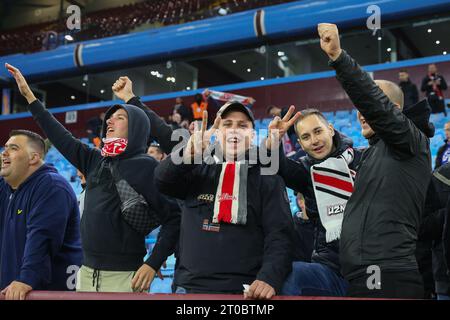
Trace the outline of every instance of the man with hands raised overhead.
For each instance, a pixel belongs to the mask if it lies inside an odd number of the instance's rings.
[[[345,209],[340,242],[340,255],[341,269],[344,276],[350,283],[349,296],[366,297],[399,298],[423,298],[423,285],[415,257],[416,244],[421,214],[431,173],[431,161],[428,138],[434,135],[434,128],[429,122],[430,108],[425,100],[403,110],[403,94],[400,88],[392,82],[381,80],[374,81],[340,46],[339,33],[336,25],[324,23],[318,25],[321,47],[330,59],[329,65],[336,70],[337,78],[357,109],[363,135],[369,142],[369,148],[365,150],[357,170],[353,193],[348,201]]]
[[[122,76],[116,80],[112,87],[112,90],[116,96],[127,104],[136,106],[144,111],[149,119],[151,128],[149,138],[150,142],[153,140],[157,140],[164,153],[168,154],[172,151],[173,147],[180,143],[181,139],[172,139],[172,135],[173,131],[170,125],[169,125],[157,114],[147,106],[141,102],[140,98],[134,94],[132,81],[126,76]],[[189,137],[189,132],[183,129],[179,129],[182,136],[186,138]]]
[[[144,112],[135,106],[124,104],[112,106],[106,113],[102,131],[103,141],[102,150],[91,148],[72,136],[35,97],[25,79],[17,68],[7,64],[6,67],[15,79],[21,93],[29,103],[29,108],[34,118],[53,144],[87,179],[86,197],[84,211],[81,221],[81,235],[84,260],[77,279],[77,291],[120,292],[147,291],[156,271],[165,259],[167,251],[174,250],[170,247],[158,257],[142,262],[146,253],[145,246],[145,234],[126,219],[125,212],[130,208],[123,205],[116,177],[120,176],[121,182],[125,181],[125,187],[139,196],[139,204],[146,205],[147,218],[152,220],[154,226],[162,224],[164,228],[171,225],[179,226],[179,208],[175,203],[159,193],[154,185],[154,170],[158,162],[146,154],[148,137],[150,136],[150,123]]]

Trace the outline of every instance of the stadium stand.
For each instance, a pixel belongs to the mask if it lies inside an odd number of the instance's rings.
[[[367,140],[362,137],[360,133],[361,128],[359,123],[356,118],[356,109],[349,109],[347,110],[341,110],[334,112],[325,112],[326,119],[334,124],[335,128],[350,137],[354,142],[355,148],[362,148],[367,147]],[[53,164],[58,170],[71,184],[77,195],[81,190],[79,180],[76,176],[76,169],[68,163],[68,162],[53,146],[49,151],[46,157],[46,161]],[[174,271],[175,259],[172,254],[167,261],[167,267],[162,269],[163,280],[155,278],[150,289],[149,293],[171,293],[171,288]],[[436,134],[431,140],[431,145],[430,143],[433,165],[435,160],[438,147],[444,143],[445,136],[442,128],[446,122],[450,120],[450,117],[446,117],[442,114],[433,114],[431,119],[436,127]],[[287,189],[292,215],[299,211],[294,193],[291,189]],[[157,237],[159,229],[147,236],[146,243],[148,251],[148,255],[150,254]],[[258,119],[255,123],[255,128],[259,133],[259,130],[267,130],[267,126],[271,119],[269,118]],[[83,138],[82,141],[92,146],[87,138]],[[260,143],[264,136],[260,136],[258,142]]]
[[[306,34],[311,35],[312,25],[315,33],[316,22],[313,13],[305,19],[305,29],[291,29],[285,34],[286,21],[281,21],[279,12],[267,10],[264,17],[254,9],[294,2],[294,0],[220,0],[216,1],[198,0],[148,0],[100,10],[83,13],[83,29],[76,32],[69,32],[60,19],[0,31],[0,61],[5,55],[23,64],[26,78],[30,75],[31,83],[38,87],[41,100],[60,94],[67,103],[51,110],[57,119],[85,144],[94,147],[91,137],[86,136],[86,121],[118,101],[111,96],[94,101],[87,100],[78,105],[69,100],[72,90],[81,96],[89,96],[89,91],[77,91],[79,87],[65,87],[65,91],[52,90],[38,82],[42,79],[52,78],[53,69],[57,80],[72,81],[83,87],[93,84],[95,80],[85,81],[89,76],[101,78],[103,71],[122,72],[125,67],[133,66],[135,58],[145,70],[135,83],[140,89],[141,100],[163,118],[168,119],[172,116],[174,97],[182,97],[188,107],[195,94],[202,93],[204,88],[255,97],[257,102],[251,107],[256,117],[255,130],[259,133],[253,143],[260,145],[266,136],[271,119],[264,112],[265,106],[274,103],[281,107],[296,103],[297,109],[318,107],[335,129],[352,139],[355,148],[367,148],[369,142],[362,136],[356,108],[352,108],[348,98],[335,78],[334,71],[308,68],[318,60],[326,69],[326,56],[316,60],[319,47],[315,34],[306,40]],[[377,41],[366,29],[370,41],[377,43],[379,51],[389,57],[373,54],[376,63],[364,64],[375,78],[397,81],[397,71],[407,66],[414,81],[417,85],[425,73],[426,65],[436,63],[449,80],[450,64],[446,50],[423,55],[420,51],[421,37],[409,40],[394,22],[394,26],[383,40],[392,38],[388,48],[382,47],[380,35]],[[182,40],[171,46],[153,49],[144,33],[134,39],[129,33],[175,25],[241,12],[255,10],[245,18],[245,36],[241,37],[238,24],[230,33],[229,43],[214,42],[217,38],[214,33],[202,39],[205,33],[199,26],[195,34],[198,38],[183,34]],[[187,90],[171,89],[146,96],[144,82],[161,74],[148,65],[166,53],[168,57],[162,68],[166,73],[181,55],[186,55],[188,60],[178,61],[195,70],[195,88],[183,86]],[[9,107],[6,113],[6,106],[0,119],[0,137],[5,138],[10,130],[19,126],[40,133],[30,114],[20,113],[25,108],[13,82],[6,73],[0,73],[3,103]],[[244,47],[255,44],[251,51],[264,61],[273,60],[258,69],[267,71],[253,79],[235,77],[227,68],[232,69],[236,61],[233,55]],[[52,164],[69,183],[77,196],[82,190],[76,170],[55,147],[51,147],[45,158],[46,163]],[[171,293],[176,260],[172,254],[161,271],[163,279],[155,278],[148,292],[159,294]],[[433,167],[438,150],[445,141],[444,124],[450,120],[450,115],[432,114],[430,120],[436,128],[435,135],[429,140]],[[416,13],[424,9],[418,1],[411,4],[413,14],[400,23],[419,25],[432,14],[439,15],[437,11],[445,1],[434,1],[423,15]],[[237,81],[231,83],[226,81],[205,87],[197,74],[212,67],[206,78],[222,73]],[[351,42],[352,30],[361,27],[360,21],[366,19],[365,12],[359,12],[358,18],[345,17],[346,41]],[[225,60],[212,63],[216,56],[204,64],[188,59],[203,59],[209,50],[225,52]],[[148,46],[135,56],[122,46],[124,38],[135,42],[135,48],[142,44]],[[159,228],[146,236],[147,260],[157,240]],[[293,190],[286,188],[292,216],[299,212],[296,196]],[[32,298],[71,299],[63,294],[34,292]],[[291,41],[295,36],[298,41],[289,43],[293,48],[291,53],[277,46],[278,42]],[[395,14],[408,9],[404,2],[397,1],[391,8]],[[53,64],[31,63],[35,59],[62,59]],[[61,46],[68,43],[63,37],[71,33],[77,45]],[[86,45],[85,41],[120,36],[124,36],[98,41],[97,47]],[[201,45],[193,49],[183,47],[190,41],[200,40]],[[221,20],[211,19],[215,32],[222,30]],[[390,55],[392,42],[399,44],[398,55]],[[268,72],[274,66],[284,72],[282,77]],[[124,59],[117,62],[102,58],[116,59],[115,55],[108,56],[108,49]],[[173,36],[173,28],[167,33],[162,32],[157,36],[169,42],[166,35]],[[351,44],[354,53],[359,54],[357,40]],[[302,1],[298,1],[297,16],[301,16]],[[250,67],[233,72],[249,74]],[[109,95],[110,79],[105,76],[101,85],[107,82]],[[82,81],[67,78],[74,75],[84,77]],[[438,16],[443,19],[436,23],[450,21],[449,17]],[[251,64],[253,57],[248,56],[245,63]],[[161,81],[170,82],[167,73]],[[305,10],[315,10],[314,6],[305,6]],[[308,65],[303,71],[299,61]],[[313,2],[320,7],[323,1]],[[346,4],[358,2],[344,0]],[[301,47],[305,43],[314,47]],[[372,48],[367,44],[366,49],[371,52]],[[316,14],[323,14],[323,7]],[[447,39],[441,38],[442,46]],[[57,53],[50,51],[58,47]],[[444,97],[450,96],[445,90]],[[88,295],[91,300],[97,297]],[[105,300],[112,297],[104,295]]]
[[[271,0],[258,1],[254,0],[245,0],[241,1],[233,0],[222,1],[190,0],[149,0],[147,1],[87,13],[84,19],[82,30],[73,34],[75,42],[102,38],[129,33],[135,29],[145,26],[145,28],[153,28],[199,20],[220,15],[218,9],[222,8],[229,14],[271,5],[293,1]],[[0,55],[4,55],[22,52],[26,53],[52,49],[58,44],[64,43],[64,37],[66,33],[66,24],[56,20],[43,23],[31,25],[9,30],[1,30],[0,37]]]

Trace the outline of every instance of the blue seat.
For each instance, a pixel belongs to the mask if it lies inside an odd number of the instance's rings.
[[[349,120],[349,119],[351,115],[349,111],[350,110],[338,110],[337,112],[336,110],[335,117],[336,121],[338,119],[345,119]]]
[[[334,113],[332,112],[324,112],[322,113],[329,122],[334,122]]]

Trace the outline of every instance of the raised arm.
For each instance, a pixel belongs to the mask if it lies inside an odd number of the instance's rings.
[[[204,110],[201,128],[196,127],[193,134],[189,139],[186,146],[174,150],[170,156],[163,160],[155,170],[155,176],[158,189],[165,194],[183,200],[196,183],[195,178],[196,170],[200,170],[204,152],[209,145],[210,139],[219,126],[221,120],[220,116],[217,116],[213,125],[209,130],[206,130],[208,117],[208,112]]]
[[[69,162],[86,175],[92,166],[101,159],[101,155],[98,150],[91,148],[74,137],[44,106],[34,95],[22,74],[21,74],[20,70],[8,64],[4,65],[15,79],[20,92],[29,103],[28,107],[33,116],[33,117],[45,134],[53,144]]]
[[[341,49],[338,30],[336,25],[330,24],[318,24],[318,30],[322,48],[327,54],[331,60],[330,65],[336,70],[337,78],[355,106],[378,136],[388,145],[392,147],[392,151],[401,157],[410,157],[415,155],[418,149],[423,145],[421,140],[424,139],[424,135],[415,126],[402,112],[400,108],[393,103],[373,80],[368,73],[363,70],[351,56]]]
[[[171,127],[157,114],[147,106],[141,102],[139,98],[133,93],[132,82],[128,77],[124,76],[119,78],[112,87],[112,89],[115,95],[126,103],[134,105],[142,109],[147,115],[150,121],[151,128],[150,139],[157,140],[165,154],[170,154],[175,146],[181,141],[177,140],[172,141],[172,135],[173,131]]]
[[[300,111],[294,114],[295,110],[295,106],[291,106],[283,118],[276,116],[270,123],[268,127],[269,130],[267,139],[263,141],[261,148],[269,150],[268,153],[279,152],[279,166],[278,173],[283,179],[287,187],[299,192],[304,193],[309,179],[309,173],[302,164],[285,156],[281,142],[282,137],[286,134],[290,127],[293,126],[301,115]]]

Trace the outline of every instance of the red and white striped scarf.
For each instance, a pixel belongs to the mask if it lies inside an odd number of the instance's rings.
[[[244,162],[223,162],[221,170],[220,179],[218,184],[215,198],[214,209],[213,223],[221,223],[240,224],[245,225],[247,220],[247,188],[248,168],[248,164]]]
[[[124,152],[127,146],[128,142],[128,140],[123,138],[105,138],[101,141],[103,141],[104,145],[101,151],[101,155],[104,157],[113,157],[118,155]]]
[[[349,169],[348,165],[353,161],[354,155],[353,149],[348,148],[343,154],[337,157],[331,157],[322,162],[311,167],[311,176],[318,210],[321,222],[326,230],[326,241],[329,242],[339,239],[341,233],[343,217],[346,204],[352,194],[353,190],[355,172]]]

